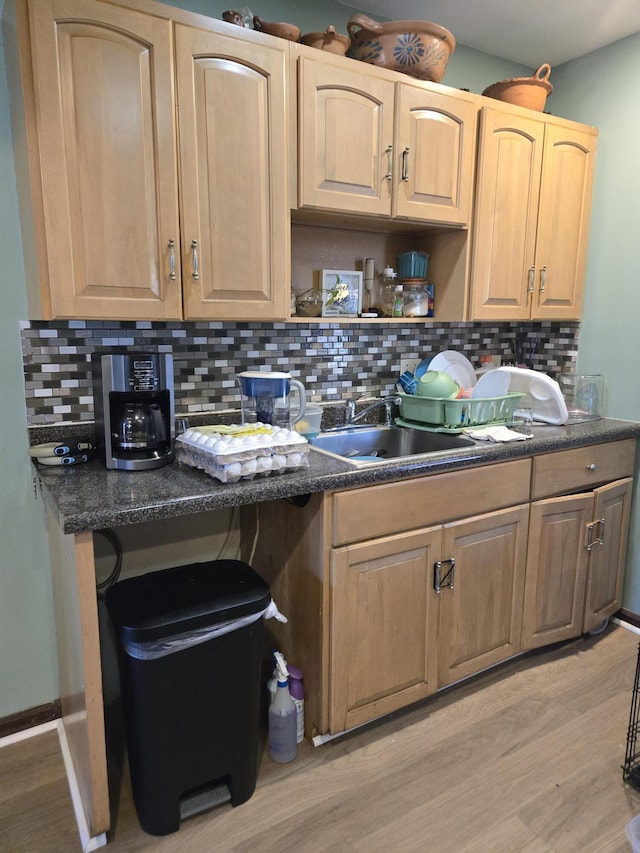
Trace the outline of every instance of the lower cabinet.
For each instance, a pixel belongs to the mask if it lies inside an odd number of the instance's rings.
[[[591,522],[588,528],[588,540],[586,545],[589,555],[589,566],[583,625],[581,630],[588,631],[598,626],[603,620],[617,611],[621,605],[633,481],[628,478],[597,490],[594,494],[594,508]]]
[[[522,648],[531,649],[570,638],[594,629],[620,608],[626,555],[636,444],[635,440],[624,440],[541,455],[533,459],[531,516],[527,562],[522,634]]]
[[[528,649],[568,639],[595,628],[620,608],[635,453],[634,439],[546,454],[537,457],[313,496],[303,508],[281,501],[259,505],[259,531],[254,564],[270,583],[274,599],[289,620],[286,625],[268,623],[275,643],[306,673],[306,735],[335,734],[390,713]],[[247,542],[253,543],[256,517],[247,509]]]
[[[438,686],[443,687],[511,657],[521,650],[520,642],[529,509],[528,504],[446,525],[444,529],[444,553],[451,562],[444,567],[451,573],[449,582],[445,576],[441,582],[438,645]]]
[[[587,552],[583,544],[585,528],[590,518],[593,499],[591,495],[580,495],[539,501],[532,504],[523,614],[522,635],[523,648],[529,649],[571,638],[580,634],[582,629],[587,573]]]
[[[441,554],[442,529],[435,528],[379,539],[333,550],[331,556],[330,731],[340,731],[378,717],[423,698],[437,689],[437,659],[434,653],[437,634],[437,603],[432,580],[432,566]]]
[[[595,628],[620,608],[633,480],[626,478],[596,489],[591,493],[549,499],[532,503],[523,616],[522,645],[525,650],[571,638]]]
[[[422,698],[438,689],[519,652],[528,514],[526,505],[431,528],[335,549],[331,553],[330,731],[339,731],[366,722]]]

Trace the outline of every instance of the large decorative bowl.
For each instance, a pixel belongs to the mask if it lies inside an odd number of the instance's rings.
[[[347,55],[353,58],[389,69],[405,73],[421,80],[440,82],[444,75],[449,58],[455,49],[455,38],[448,30],[438,24],[422,21],[399,21],[380,23],[357,12],[348,20],[347,28],[352,42]]]
[[[485,89],[482,94],[489,97],[516,105],[540,111],[544,110],[547,97],[552,91],[554,87],[547,81],[551,71],[550,65],[545,63],[539,67],[533,76],[524,78],[513,78],[498,82]]]

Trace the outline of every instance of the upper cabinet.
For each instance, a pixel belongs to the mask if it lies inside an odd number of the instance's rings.
[[[27,114],[31,159],[31,182],[38,249],[38,271],[43,318],[97,318],[164,319],[181,317],[180,269],[172,265],[169,245],[179,246],[179,229],[171,22],[94,0],[31,0],[27,5],[34,92],[26,92],[25,107],[33,106],[33,113]],[[24,43],[24,58],[30,46]]]
[[[305,55],[298,59],[298,207],[303,208],[461,226],[468,224],[470,214],[475,141],[475,100],[473,96],[426,84],[398,82],[388,74],[344,60],[320,61]]]
[[[289,312],[289,214],[286,165],[285,43],[276,46],[257,44],[191,27],[176,25],[177,88],[180,164],[180,206],[182,230],[182,260],[185,319],[223,317],[230,320],[283,318]]]
[[[319,268],[360,269],[367,256],[381,269],[403,251],[416,247],[430,254],[429,274],[437,288],[435,322],[475,320],[576,320],[580,318],[597,133],[593,129],[296,44],[162,4],[133,0],[5,0],[8,37],[6,41],[30,317],[36,319],[190,320],[284,321],[290,317],[291,289],[301,293],[315,286]]]
[[[594,129],[540,115],[532,116],[521,110],[486,108],[481,115],[473,238],[470,320],[580,320],[581,313],[597,135]]]
[[[97,0],[32,0],[16,6],[20,15],[24,121],[29,143],[32,230],[37,248],[39,305],[30,315],[51,318],[171,319],[212,318],[272,319],[284,317],[288,308],[289,229],[286,184],[287,119],[285,87],[288,46],[273,38],[227,36],[230,26],[212,21],[212,29],[199,29]]]

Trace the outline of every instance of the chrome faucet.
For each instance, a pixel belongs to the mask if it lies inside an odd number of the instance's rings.
[[[346,407],[345,428],[356,425],[363,419],[378,407],[384,406],[385,410],[385,418],[384,425],[388,427],[393,426],[393,405],[399,405],[401,401],[399,397],[395,396],[383,397],[374,401],[363,410],[356,415],[356,400],[347,400]]]

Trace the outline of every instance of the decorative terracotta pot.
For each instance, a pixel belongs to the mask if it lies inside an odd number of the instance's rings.
[[[333,53],[341,55],[345,54],[350,45],[350,38],[335,31],[335,27],[331,25],[323,32],[314,32],[303,35],[300,40],[302,44],[310,46]]]
[[[399,21],[384,23],[377,22],[357,12],[349,20],[347,27],[351,40],[351,46],[348,53],[350,57],[369,63],[405,73],[422,80],[440,82],[444,75],[449,58],[455,49],[455,38],[448,30],[438,24],[422,21]]]
[[[542,64],[532,77],[520,78],[514,78],[498,82],[485,89],[482,95],[513,104],[540,111],[544,110],[547,97],[553,90],[553,86],[547,81],[551,71],[550,64]]]
[[[271,35],[293,41],[298,41],[302,31],[296,26],[292,24],[282,22],[274,23],[267,22],[257,16],[253,16],[253,21],[254,29],[265,33]]]

